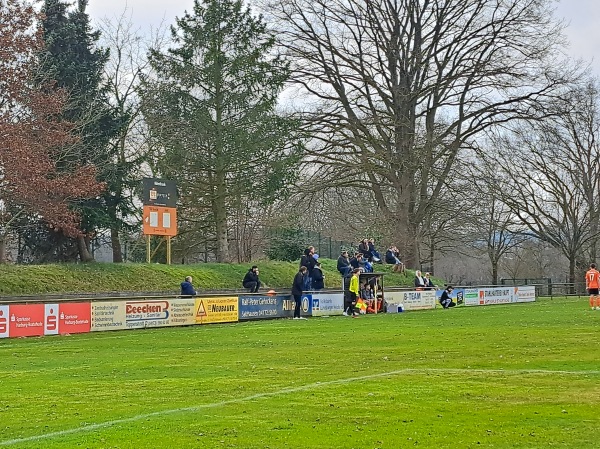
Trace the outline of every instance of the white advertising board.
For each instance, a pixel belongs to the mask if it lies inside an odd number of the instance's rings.
[[[344,297],[342,292],[336,293],[326,293],[312,292],[312,316],[326,316],[343,315],[343,301]]]
[[[398,313],[398,304],[403,304],[403,311],[435,309],[436,297],[435,291],[431,290],[426,291],[391,292],[386,291],[385,298],[388,305],[388,313]]]

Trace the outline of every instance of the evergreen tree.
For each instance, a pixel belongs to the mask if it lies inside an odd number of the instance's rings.
[[[45,0],[43,8],[44,18],[42,24],[45,47],[41,60],[40,75],[44,81],[53,80],[57,88],[66,90],[69,95],[69,101],[62,115],[63,119],[75,124],[79,141],[61,156],[60,163],[66,166],[73,164],[92,164],[98,168],[98,180],[103,182],[108,186],[102,196],[78,204],[78,209],[82,217],[82,224],[85,235],[78,237],[79,258],[83,261],[93,260],[89,250],[89,236],[93,235],[98,229],[119,226],[120,222],[116,210],[122,198],[116,198],[115,192],[120,188],[121,177],[119,171],[123,169],[115,160],[115,150],[111,139],[117,135],[123,121],[108,104],[102,81],[102,74],[109,55],[107,50],[98,48],[99,32],[92,29],[89,16],[86,11],[87,0],[78,0],[76,8],[70,11],[69,4],[62,0]]]
[[[279,56],[274,56],[275,38],[267,31],[261,17],[254,18],[248,9],[243,8],[240,0],[195,0],[193,10],[177,20],[172,32],[174,47],[165,52],[156,49],[151,52],[151,64],[156,75],[154,79],[145,81],[144,110],[151,134],[158,143],[157,167],[163,176],[177,180],[180,190],[182,227],[192,232],[201,230],[213,240],[218,261],[229,261],[228,220],[230,212],[242,202],[253,205],[251,213],[260,214],[262,207],[280,198],[294,178],[302,147],[298,134],[296,121],[276,113],[277,100],[289,75],[288,64]]]

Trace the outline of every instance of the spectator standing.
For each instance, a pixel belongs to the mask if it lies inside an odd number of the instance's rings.
[[[425,281],[420,270],[417,270],[415,273],[414,285],[417,291],[418,290],[423,290],[425,286]]]
[[[313,270],[312,283],[312,289],[315,290],[321,290],[325,288],[324,283],[325,275],[323,271],[322,270],[321,263],[317,261],[315,266]]]
[[[446,309],[453,307],[456,305],[452,300],[451,298],[451,294],[453,290],[453,286],[448,285],[444,291],[443,291],[439,301],[443,308]]]
[[[312,272],[316,264],[316,261],[314,257],[315,251],[314,246],[310,246],[305,250],[303,255],[300,261],[300,266],[303,266],[307,268],[307,275],[305,276],[305,280],[304,291],[311,289],[312,279]]]
[[[307,276],[307,270],[306,266],[300,266],[298,273],[296,274],[294,278],[291,292],[295,302],[294,315],[293,319],[301,319],[300,313],[301,311],[301,306],[302,296],[304,289],[305,283],[305,279]]]
[[[351,272],[352,271],[352,267],[350,264],[350,260],[348,255],[348,251],[342,251],[341,254],[338,259],[337,264],[337,269],[341,274],[344,277],[348,276]]]
[[[193,296],[197,295],[197,293],[193,286],[192,282],[193,280],[192,276],[187,276],[184,281],[184,282],[181,283],[181,295],[189,296]]]
[[[244,288],[250,290],[250,293],[254,293],[258,292],[260,287],[261,287],[261,283],[259,279],[259,268],[255,265],[247,272],[242,282]]]

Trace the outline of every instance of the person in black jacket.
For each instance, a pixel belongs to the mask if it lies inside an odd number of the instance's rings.
[[[341,254],[338,259],[337,264],[337,269],[341,274],[344,277],[349,276],[352,270],[352,266],[350,264],[350,260],[348,255],[348,251],[342,251]]]
[[[258,292],[259,288],[261,287],[261,283],[259,279],[259,271],[257,266],[253,266],[246,274],[242,282],[244,288],[250,290],[250,293],[254,293]]]
[[[324,280],[325,276],[323,272],[321,267],[321,263],[317,261],[317,262],[313,270],[312,283],[312,289],[315,290],[320,290],[325,288],[324,285]]]
[[[448,285],[444,291],[443,291],[439,301],[443,308],[447,309],[456,305],[452,300],[451,298],[451,294],[453,290],[453,286]]]
[[[301,266],[298,273],[296,274],[294,278],[291,292],[295,302],[294,319],[301,319],[300,313],[301,309],[302,294],[303,294],[305,282],[305,278],[307,275],[307,270],[306,266]]]
[[[312,279],[312,272],[316,264],[316,259],[313,257],[315,253],[315,249],[313,246],[309,246],[304,252],[300,260],[300,266],[303,266],[307,268],[307,275],[305,276],[305,280],[304,291],[311,289]]]

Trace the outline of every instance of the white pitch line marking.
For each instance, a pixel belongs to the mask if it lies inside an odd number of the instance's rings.
[[[8,446],[21,443],[36,441],[91,431],[121,424],[138,421],[148,418],[184,412],[192,412],[260,399],[270,397],[309,390],[315,388],[366,380],[381,377],[412,373],[458,373],[506,374],[515,375],[529,374],[538,375],[600,375],[600,371],[596,370],[590,371],[579,371],[532,369],[516,369],[512,370],[496,369],[425,368],[421,369],[415,368],[404,369],[349,378],[320,382],[287,388],[271,392],[260,393],[240,398],[213,403],[167,410],[158,411],[115,420],[108,421],[50,433],[8,440],[0,441],[0,446]]]

